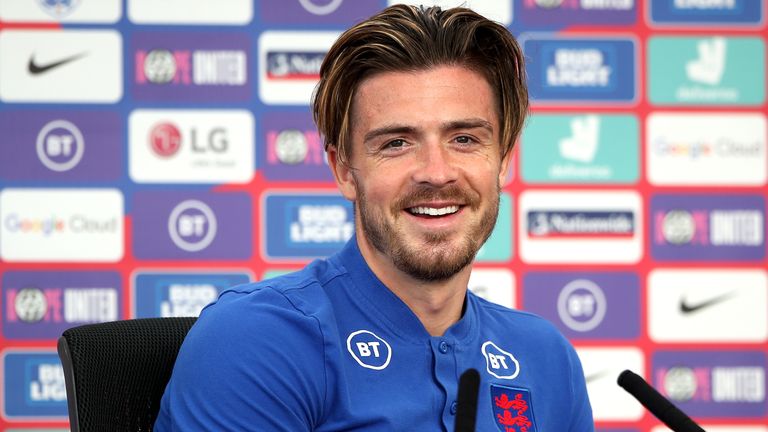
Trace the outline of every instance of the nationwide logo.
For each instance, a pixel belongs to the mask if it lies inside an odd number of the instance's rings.
[[[265,240],[265,255],[271,258],[302,258],[327,256],[339,250],[354,233],[354,218],[351,204],[341,196],[333,195],[267,194],[263,199],[266,217],[261,226],[270,228],[262,236]]]
[[[768,178],[766,164],[766,139],[768,128],[765,117],[760,114],[738,113],[697,114],[656,113],[650,116],[647,124],[649,177],[653,183],[661,184],[687,185],[691,184],[763,186]]]
[[[113,181],[121,176],[123,163],[120,148],[123,131],[120,117],[116,112],[104,111],[32,111],[25,110],[0,112],[0,130],[14,130],[0,141],[0,153],[13,152],[14,158],[0,158],[0,178],[11,180],[27,180],[60,182],[69,180],[90,181]],[[97,142],[95,147],[86,144]]]
[[[3,417],[14,420],[27,420],[31,418],[48,420],[65,421],[67,416],[66,390],[64,376],[60,361],[55,352],[41,351],[5,350],[2,357],[4,381],[3,386]]]
[[[308,105],[312,92],[319,78],[319,70],[326,52],[340,34],[336,32],[300,32],[266,31],[259,38],[259,74],[260,84],[259,89],[262,102],[269,104],[297,104]]]
[[[532,262],[574,263],[579,262],[634,262],[640,258],[642,247],[641,203],[638,194],[630,192],[587,191],[530,191],[522,193],[519,200],[519,212],[521,221],[518,225],[520,234],[520,253],[525,261]]]
[[[737,26],[741,27],[758,25],[764,15],[760,2],[745,0],[676,0],[671,2],[667,0],[651,0],[648,9],[650,20],[653,24],[660,25],[717,26]]]
[[[0,192],[0,256],[7,261],[57,261],[74,262],[81,261],[112,262],[117,261],[123,256],[123,198],[118,190],[30,189],[16,189],[6,188]]]
[[[586,237],[593,238],[597,237],[618,238],[630,238],[634,235],[635,229],[634,213],[627,211],[568,211],[546,210],[536,210],[527,212],[528,234],[531,238],[582,238]]]
[[[263,162],[260,167],[265,177],[270,180],[297,181],[329,181],[333,180],[327,161],[327,156],[321,139],[312,121],[311,116],[303,113],[285,112],[269,112],[264,115],[263,120],[265,145],[259,146],[263,150],[258,159]]]
[[[637,180],[639,168],[638,139],[639,134],[637,118],[630,116],[588,114],[583,116],[538,114],[533,116],[526,125],[522,138],[523,142],[536,143],[536,151],[525,151],[526,145],[522,146],[522,175],[527,182],[538,183],[570,183],[574,182],[595,183],[629,183]],[[620,150],[611,145],[605,144],[621,140],[625,144]]]
[[[649,68],[649,97],[653,103],[662,104],[692,105],[711,104],[738,105],[759,105],[765,101],[764,64],[764,41],[759,38],[740,37],[736,38],[718,36],[709,38],[671,37],[654,37],[649,40],[648,58]]]
[[[254,121],[251,112],[242,110],[134,110],[129,117],[129,141],[130,173],[133,180],[141,183],[168,182],[193,183],[246,183],[252,179],[254,171]]]
[[[249,272],[224,272],[211,270],[204,273],[190,272],[139,272],[134,275],[133,281],[134,305],[135,309],[134,316],[138,318],[198,316],[204,307],[218,298],[219,294],[228,288],[250,282],[253,278]]]
[[[616,377],[626,368],[642,374],[645,369],[645,357],[642,351],[636,348],[625,347],[609,348],[588,348],[578,347],[577,352],[583,367],[587,389],[595,421],[636,421],[641,419],[646,413],[645,409],[635,399],[616,384]]]
[[[654,257],[659,259],[702,260],[732,260],[759,259],[765,256],[764,213],[764,200],[759,196],[682,196],[660,195],[652,198],[652,250]]]
[[[522,42],[526,56],[534,60],[527,63],[530,88],[532,96],[537,102],[549,102],[582,101],[627,103],[634,101],[636,94],[636,54],[635,41],[628,39],[604,39],[539,37],[534,35],[524,38]]]
[[[640,315],[640,284],[636,274],[619,272],[593,273],[570,272],[548,273],[532,272],[525,275],[523,282],[524,308],[545,318],[556,324],[567,337],[573,339],[635,339],[640,333],[639,325]]]
[[[132,38],[134,65],[133,93],[140,100],[162,101],[171,99],[189,101],[246,101],[250,94],[249,67],[249,53],[250,42],[245,34],[236,34],[217,35],[214,39],[209,35],[198,33],[173,33],[144,32],[134,34]],[[162,41],[162,45],[158,46],[158,41]]]
[[[143,191],[134,194],[133,217],[135,226],[133,243],[135,256],[140,259],[245,259],[251,256],[251,205],[249,197],[243,193],[195,193],[181,194],[174,192]]]
[[[723,417],[734,418],[760,418],[766,414],[766,360],[765,353],[757,351],[728,351],[682,352],[660,351],[653,355],[653,384],[658,390],[691,416]]]
[[[768,275],[763,269],[725,269],[654,270],[649,274],[648,285],[649,332],[652,339],[659,342],[746,343],[761,343],[768,339],[768,310],[764,307],[768,299]]]
[[[85,30],[79,29],[37,30],[4,30],[0,35],[0,83],[0,100],[5,102],[42,103],[116,103],[122,98],[123,72],[122,40],[120,34],[113,30]],[[86,85],[74,85],[82,82],[84,76],[93,77]]]
[[[3,334],[6,339],[57,339],[66,328],[77,325],[120,320],[120,274],[109,272],[31,272],[13,271],[4,273],[2,280],[2,297],[5,308],[3,316]]]

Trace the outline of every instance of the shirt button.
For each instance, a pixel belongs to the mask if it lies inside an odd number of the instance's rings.
[[[451,415],[455,415],[457,410],[457,402],[455,401],[451,403],[450,410]]]
[[[444,354],[448,352],[449,346],[445,341],[441,341],[438,347],[440,352]]]

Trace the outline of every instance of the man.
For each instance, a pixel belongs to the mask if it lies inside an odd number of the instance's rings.
[[[355,204],[355,234],[342,251],[326,260],[317,260],[298,273],[231,289],[205,309],[185,341],[164,396],[156,428],[161,430],[370,431],[413,431],[454,430],[458,378],[466,369],[477,368],[481,376],[477,421],[477,431],[592,431],[593,425],[582,369],[573,348],[550,324],[535,316],[489,303],[466,291],[474,256],[490,234],[497,218],[500,190],[507,173],[512,148],[527,113],[523,55],[507,29],[467,9],[426,9],[400,5],[391,7],[345,32],[326,55],[313,102],[314,117],[325,140],[331,168],[341,193]]]

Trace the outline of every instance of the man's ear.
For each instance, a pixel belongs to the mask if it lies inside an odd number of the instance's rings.
[[[505,184],[509,174],[509,171],[513,153],[516,146],[512,146],[502,157],[498,179],[498,183],[499,187],[503,187]]]
[[[344,163],[339,160],[339,155],[336,146],[333,145],[328,147],[328,162],[339,190],[345,198],[353,202],[355,201],[357,196],[356,185],[354,177],[352,174],[352,168],[348,166],[348,162]]]

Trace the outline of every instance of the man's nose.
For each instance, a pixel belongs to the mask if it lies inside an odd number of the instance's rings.
[[[421,146],[417,155],[418,161],[413,176],[414,181],[420,183],[426,183],[437,186],[445,185],[453,182],[457,180],[459,171],[456,158],[451,153],[450,149],[438,142],[428,142]]]

